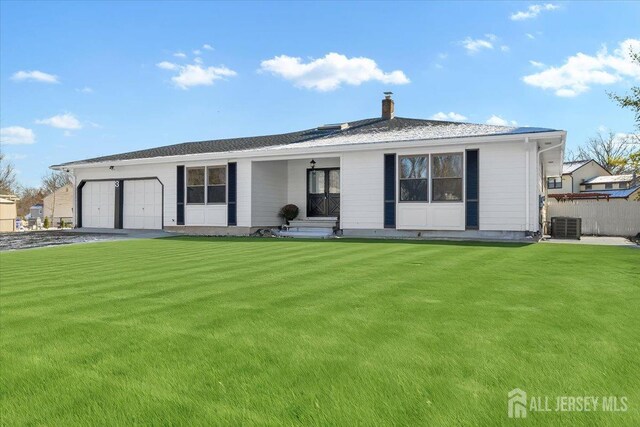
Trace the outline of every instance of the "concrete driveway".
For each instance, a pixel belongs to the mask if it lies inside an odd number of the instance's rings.
[[[5,233],[0,233],[0,251],[16,250],[81,243],[85,243],[114,240],[167,237],[173,234],[160,230],[125,230],[103,229],[75,229],[71,230],[46,230]]]

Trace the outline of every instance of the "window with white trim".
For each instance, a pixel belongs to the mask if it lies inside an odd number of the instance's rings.
[[[547,188],[550,189],[561,189],[562,187],[562,177],[550,177],[548,178],[547,179]]]
[[[226,203],[226,166],[213,166],[207,168],[207,204]]]
[[[205,167],[199,167],[197,168],[187,168],[186,172],[187,176],[186,182],[187,196],[187,204],[205,204]]]
[[[463,153],[449,153],[447,154],[435,154],[431,156],[431,171],[432,187],[431,192],[433,202],[456,202],[462,200],[463,190]]]
[[[401,156],[399,159],[399,202],[428,202],[428,156]]]

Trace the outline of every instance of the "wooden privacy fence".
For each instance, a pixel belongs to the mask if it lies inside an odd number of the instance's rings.
[[[633,236],[640,233],[640,201],[634,201],[622,199],[598,200],[589,199],[561,201],[550,198],[547,201],[547,219],[549,220],[553,217],[576,217],[582,219],[582,235]]]

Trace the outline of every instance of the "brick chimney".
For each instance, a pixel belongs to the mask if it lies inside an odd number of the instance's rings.
[[[385,97],[386,98],[382,100],[382,118],[386,120],[393,119],[394,117],[394,102],[391,98],[391,97],[393,93],[391,92],[384,92]]]

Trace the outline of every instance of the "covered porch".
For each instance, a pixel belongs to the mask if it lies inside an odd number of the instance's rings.
[[[269,228],[284,225],[284,220],[279,216],[280,209],[287,204],[294,204],[300,209],[296,221],[302,221],[325,225],[330,222],[336,223],[340,217],[341,195],[341,157],[310,157],[276,160],[254,160],[251,164],[251,226]]]

